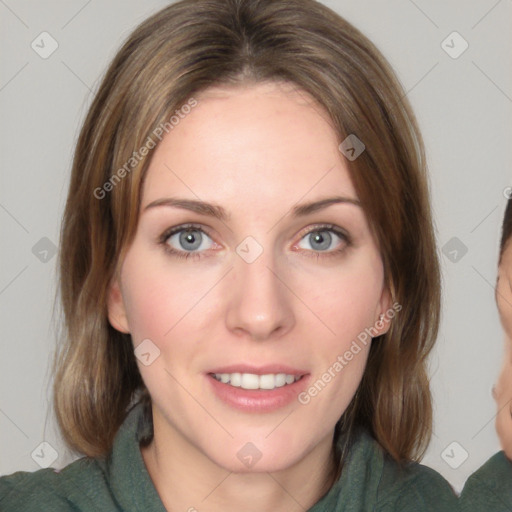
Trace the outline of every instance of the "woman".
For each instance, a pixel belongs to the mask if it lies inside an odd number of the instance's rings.
[[[382,55],[361,33],[329,9],[314,1],[182,0],[149,18],[130,36],[113,61],[94,100],[79,137],[63,224],[60,260],[61,292],[68,333],[56,361],[55,410],[65,440],[82,458],[57,473],[50,469],[0,478],[1,510],[284,510],[288,511],[379,510],[453,510],[456,498],[447,482],[436,472],[417,463],[429,442],[433,409],[425,364],[436,337],[439,318],[439,272],[432,226],[422,141],[403,91]]]
[[[509,198],[503,220],[496,290],[496,300],[505,335],[505,352],[501,371],[493,393],[497,406],[497,413],[495,422],[496,428],[501,444],[502,450],[489,459],[480,469],[470,476],[464,487],[460,499],[461,511],[481,511],[504,512],[512,510],[512,201]]]

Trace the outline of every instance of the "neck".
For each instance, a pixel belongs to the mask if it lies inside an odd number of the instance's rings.
[[[149,474],[164,506],[168,512],[181,511],[197,512],[206,509],[210,512],[226,512],[242,510],[249,512],[259,512],[263,510],[294,512],[303,512],[313,506],[330,488],[334,482],[335,468],[331,453],[332,435],[328,435],[303,458],[290,466],[274,472],[256,472],[236,473],[219,466],[178,432],[155,422],[154,427],[154,436],[152,441],[147,447],[141,447],[141,452]]]

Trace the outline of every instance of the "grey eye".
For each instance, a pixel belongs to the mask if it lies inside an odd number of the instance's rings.
[[[179,251],[185,251],[189,252],[207,249],[211,247],[211,238],[201,230],[196,228],[184,228],[169,236],[167,243],[175,249]],[[208,245],[208,241],[210,241],[210,245]]]

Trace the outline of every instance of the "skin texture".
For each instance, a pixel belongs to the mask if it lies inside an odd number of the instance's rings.
[[[372,326],[390,306],[381,257],[361,207],[352,203],[335,204],[301,218],[293,218],[290,209],[299,204],[337,195],[357,199],[338,140],[325,112],[305,94],[286,84],[272,83],[208,90],[197,96],[198,104],[162,141],[155,151],[144,185],[140,218],[136,235],[120,268],[119,278],[110,284],[109,320],[116,329],[130,333],[135,347],[148,337],[161,352],[151,365],[137,364],[153,400],[154,441],[141,452],[152,479],[167,510],[266,510],[304,511],[321,498],[333,469],[329,460],[335,424],[350,402],[362,378],[370,345],[363,348],[307,406],[295,401],[275,412],[254,414],[233,409],[215,396],[206,374],[215,367],[238,363],[257,364],[280,363],[306,370],[314,383],[350,346],[359,333]],[[204,231],[198,257],[179,258],[166,252],[160,237],[166,230],[188,223],[198,224]],[[168,205],[145,209],[152,201],[172,196],[220,204],[231,217],[224,221]],[[307,234],[326,222],[348,232],[349,242],[332,233],[331,246],[321,250]],[[253,263],[247,263],[235,250],[248,235],[254,238],[264,251]],[[251,469],[242,464],[236,453],[249,441],[263,454]],[[179,233],[168,239],[166,244],[185,254],[189,245],[180,244]],[[381,334],[390,327],[386,320],[380,330]]]
[[[494,390],[494,395],[497,405],[498,411],[495,424],[498,435],[503,449],[508,458],[512,460],[512,245],[509,240],[502,255],[501,262],[499,266],[497,287],[496,288],[496,298],[501,321],[505,335],[505,344],[504,356],[501,371]]]

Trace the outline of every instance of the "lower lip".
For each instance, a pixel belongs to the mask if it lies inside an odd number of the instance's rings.
[[[215,394],[224,402],[234,408],[247,412],[271,412],[279,409],[297,400],[297,395],[306,388],[309,375],[305,375],[300,379],[294,383],[270,390],[247,390],[240,387],[236,387],[220,382],[208,373],[206,376],[210,383]]]

